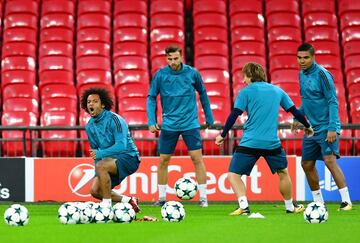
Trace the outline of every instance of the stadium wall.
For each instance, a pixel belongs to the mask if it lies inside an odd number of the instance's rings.
[[[84,201],[93,200],[89,193],[94,173],[93,161],[89,158],[0,158],[0,201],[34,202],[47,201]],[[120,194],[136,195],[142,202],[150,202],[157,199],[157,171],[158,157],[144,157],[142,161],[139,170],[121,183],[116,189]],[[243,178],[246,183],[249,201],[282,201],[281,195],[278,191],[278,179],[276,175],[272,175],[265,161],[261,158],[257,163],[249,177]],[[203,159],[207,168],[208,184],[208,196],[210,201],[234,201],[235,197],[226,178],[228,167],[231,156],[208,156]],[[311,201],[312,197],[301,166],[301,157],[288,156],[290,176],[293,180],[293,197],[300,201]],[[356,171],[360,171],[360,157],[343,157],[338,161],[345,174],[350,191],[352,200],[360,200],[360,181],[357,177]],[[182,157],[173,157],[169,169],[169,175],[168,200],[176,199],[173,188],[176,180],[184,175],[194,177],[193,166],[190,158],[186,156]],[[339,201],[340,197],[337,188],[331,175],[322,162],[317,163],[320,177],[320,184],[326,201]]]

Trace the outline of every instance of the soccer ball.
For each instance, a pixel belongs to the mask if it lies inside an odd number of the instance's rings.
[[[77,202],[77,207],[79,208],[80,212],[80,223],[85,224],[90,223],[92,220],[92,207],[91,205],[87,203],[83,203],[79,202],[78,204]]]
[[[59,207],[58,212],[58,218],[61,224],[77,224],[81,223],[81,211],[77,205],[76,203],[72,203],[66,202]]]
[[[131,204],[127,203],[123,203],[119,202],[120,203],[116,203],[113,207],[114,214],[113,221],[117,223],[129,223],[133,221],[136,218],[136,214]]]
[[[327,221],[328,219],[328,213],[327,209],[323,203],[319,202],[312,202],[308,204],[304,212],[304,217],[305,221],[311,224],[323,223]]]
[[[24,226],[28,224],[29,220],[29,214],[27,208],[19,204],[13,204],[7,209],[6,210],[4,214],[4,219],[7,224],[11,226]]]
[[[196,195],[198,187],[196,182],[192,179],[188,177],[184,177],[177,180],[174,187],[176,194],[178,198],[184,200],[188,200],[192,199]]]
[[[113,219],[113,211],[112,207],[107,206],[102,203],[101,203],[94,205],[92,208],[92,223],[110,223]]]
[[[162,206],[161,210],[161,214],[164,221],[171,222],[178,222],[182,221],[185,217],[185,210],[183,206],[180,202],[172,201],[168,201]]]

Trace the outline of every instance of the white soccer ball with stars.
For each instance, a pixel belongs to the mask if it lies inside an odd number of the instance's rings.
[[[29,214],[27,208],[19,204],[13,204],[7,209],[6,210],[4,214],[4,219],[7,224],[11,226],[24,226],[28,224],[29,220]]]
[[[312,224],[317,224],[326,222],[328,219],[328,213],[327,209],[323,203],[319,202],[312,202],[308,204],[304,212],[304,220],[309,223]]]
[[[182,221],[185,217],[185,210],[183,206],[180,202],[174,201],[168,201],[162,206],[161,210],[161,214],[164,221],[171,222],[178,222]]]
[[[198,189],[197,183],[192,179],[189,177],[184,177],[177,180],[174,187],[175,191],[176,194],[179,199],[185,200],[189,200],[195,197],[196,194]]]
[[[136,214],[131,204],[127,203],[123,203],[119,202],[120,203],[116,203],[113,207],[113,211],[114,213],[113,221],[117,223],[128,223],[132,222],[136,217]]]
[[[80,223],[83,224],[87,224],[92,222],[92,205],[85,202],[78,202],[76,206],[79,208],[80,212]]]
[[[105,205],[104,203],[98,203],[92,207],[92,223],[100,223],[100,224],[104,223],[108,223],[112,222],[113,218],[114,215],[112,206]]]
[[[81,222],[81,211],[78,206],[77,203],[70,202],[66,202],[61,205],[58,210],[58,218],[61,224],[80,224]]]

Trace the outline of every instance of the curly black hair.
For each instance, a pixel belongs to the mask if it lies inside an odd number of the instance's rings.
[[[89,112],[87,109],[87,100],[89,95],[95,94],[99,95],[101,102],[102,105],[104,105],[104,109],[107,110],[111,110],[114,104],[110,94],[109,91],[103,88],[89,88],[84,91],[81,97],[81,108],[85,110],[85,111],[89,113]]]

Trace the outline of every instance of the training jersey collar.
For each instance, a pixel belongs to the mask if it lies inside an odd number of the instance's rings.
[[[102,120],[105,116],[106,111],[104,108],[103,111],[98,115],[94,117],[93,118],[95,123],[96,123]]]
[[[310,67],[308,69],[304,70],[303,69],[303,73],[307,75],[312,73],[315,72],[316,68],[317,70],[317,63],[314,61]]]

